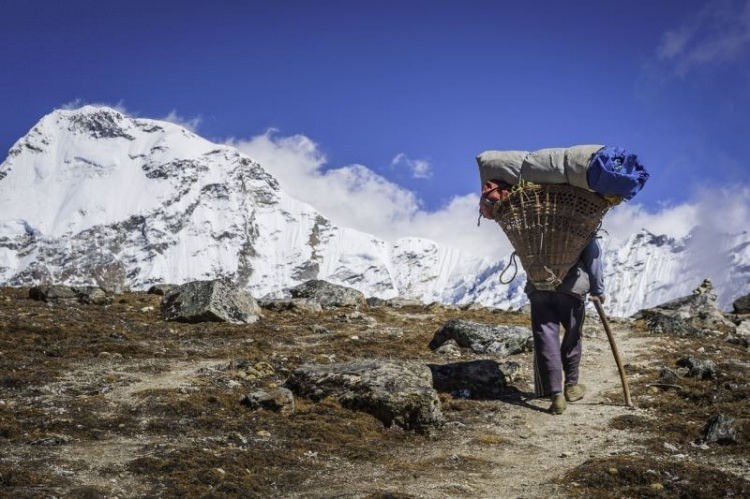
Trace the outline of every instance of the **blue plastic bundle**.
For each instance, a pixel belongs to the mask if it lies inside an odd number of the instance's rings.
[[[605,196],[617,196],[628,201],[640,191],[650,176],[635,154],[630,154],[621,147],[613,146],[606,146],[601,149],[592,157],[586,174],[589,188]]]

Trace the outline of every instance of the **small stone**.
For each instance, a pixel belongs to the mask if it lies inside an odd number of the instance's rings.
[[[139,309],[141,310],[139,311],[144,313],[153,311],[156,309],[152,306],[146,306]]]
[[[258,430],[256,433],[256,435],[260,437],[265,438],[271,437],[271,433],[265,430]]]
[[[660,393],[660,389],[658,387],[654,386],[650,386],[647,391],[649,394],[654,395],[658,394]]]
[[[614,467],[612,467],[607,470],[607,472],[611,475],[617,475],[618,473],[618,469]]]
[[[664,489],[664,485],[660,483],[657,482],[655,483],[650,484],[650,489],[655,490],[662,490]]]
[[[669,450],[671,452],[677,452],[678,450],[678,448],[674,445],[666,442],[663,444],[665,449]]]
[[[355,341],[360,339],[359,336],[355,335],[352,335],[350,338],[350,339]]]

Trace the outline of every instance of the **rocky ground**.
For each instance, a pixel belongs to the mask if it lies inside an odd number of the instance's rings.
[[[618,374],[604,330],[595,313],[586,319],[582,378],[590,392],[559,417],[546,413],[548,401],[532,398],[531,352],[522,340],[509,346],[490,338],[524,330],[530,320],[524,313],[418,305],[402,301],[364,304],[356,301],[329,308],[311,298],[263,304],[260,320],[185,323],[165,320],[161,295],[144,293],[92,294],[57,301],[23,288],[0,288],[0,494],[4,497],[389,497],[750,497],[750,385],[747,316],[710,313],[694,309],[696,298],[626,320],[611,321],[626,368],[635,408],[626,408]],[[457,319],[478,327],[473,338],[445,334],[445,325]],[[377,371],[385,377],[368,381],[368,374]]]

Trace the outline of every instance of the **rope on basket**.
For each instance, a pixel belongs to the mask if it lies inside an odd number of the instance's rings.
[[[513,251],[507,266],[505,268],[501,273],[499,279],[501,284],[507,285],[514,280],[517,274],[518,270],[518,265],[516,259],[516,253],[517,252]],[[503,281],[503,277],[508,269],[509,269],[512,264],[514,267],[514,272],[511,278],[507,282]]]

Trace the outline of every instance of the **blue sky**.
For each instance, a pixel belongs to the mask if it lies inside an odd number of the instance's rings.
[[[91,103],[115,105],[134,115],[182,122],[212,141],[231,142],[262,161],[292,194],[318,206],[336,221],[385,236],[422,235],[443,241],[445,229],[465,223],[466,235],[476,228],[475,218],[466,216],[480,186],[474,156],[486,149],[534,149],[592,143],[619,145],[639,155],[652,176],[642,192],[612,217],[624,232],[643,227],[677,234],[699,220],[701,202],[731,202],[733,229],[747,229],[748,199],[746,144],[750,133],[750,0],[691,1],[683,0],[617,2],[589,1],[330,1],[83,1],[0,0],[2,27],[0,34],[0,157],[44,115],[56,108]],[[378,195],[386,199],[379,213],[352,215],[345,202]],[[465,246],[480,244],[467,235]],[[316,183],[299,180],[312,174]]]

